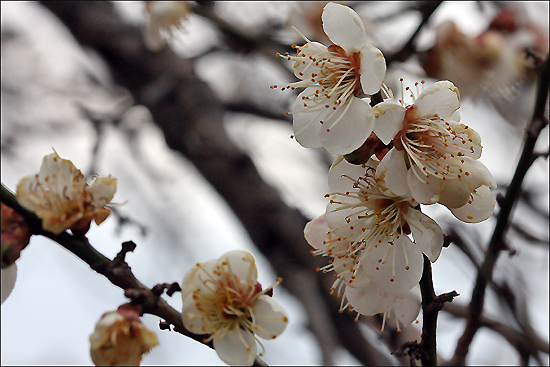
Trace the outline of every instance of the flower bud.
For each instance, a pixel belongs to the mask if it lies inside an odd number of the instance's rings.
[[[19,257],[22,250],[28,245],[32,232],[30,227],[22,216],[11,208],[3,203],[1,203],[1,268],[4,269],[12,265]]]
[[[95,331],[90,337],[90,352],[93,363],[97,366],[139,366],[143,355],[147,353],[154,347],[159,344],[155,333],[147,329],[142,323],[139,318],[139,314],[134,306],[127,304],[119,307],[117,311],[108,312],[103,315],[96,325]]]

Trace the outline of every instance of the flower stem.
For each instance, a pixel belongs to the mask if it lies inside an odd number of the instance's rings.
[[[436,340],[437,318],[440,308],[436,307],[432,307],[435,298],[435,294],[433,284],[431,262],[424,254],[424,264],[423,273],[419,284],[421,289],[422,301],[423,320],[421,346],[426,353],[422,353],[421,361],[423,366],[437,366]]]

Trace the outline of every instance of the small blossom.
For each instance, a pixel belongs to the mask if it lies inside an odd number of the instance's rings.
[[[110,176],[106,177],[98,177],[90,186],[85,182],[84,175],[69,160],[61,159],[56,152],[44,157],[42,165],[38,174],[25,176],[17,186],[16,197],[20,204],[27,209],[34,212],[41,219],[44,230],[58,234],[70,228],[75,234],[84,234],[88,229],[92,219],[99,225],[110,215],[111,211],[107,206],[110,204],[116,190],[117,179]]]
[[[182,317],[184,325],[189,331],[199,334],[212,334],[205,342],[213,340],[214,348],[220,358],[229,365],[252,365],[257,354],[256,341],[263,347],[257,336],[266,339],[273,339],[283,332],[288,322],[287,314],[280,305],[267,294],[281,281],[263,291],[257,280],[257,271],[254,258],[246,251],[237,250],[228,252],[216,260],[212,260],[195,266],[185,276],[181,287],[183,302]]]
[[[387,100],[375,106],[376,123],[375,132],[385,145],[391,141],[393,146],[381,161],[376,174],[390,191],[397,195],[410,195],[420,204],[430,204],[438,202],[450,208],[458,208],[467,204],[474,190],[484,185],[495,188],[496,184],[490,172],[478,159],[481,155],[481,140],[477,132],[465,125],[458,122],[460,118],[458,111],[460,104],[459,91],[450,81],[441,81],[428,88],[415,99],[414,104],[405,106],[392,100]]]
[[[379,90],[386,71],[385,59],[380,51],[368,43],[363,23],[357,14],[350,8],[339,4],[329,3],[324,7],[322,18],[324,31],[334,44],[329,46],[310,41],[304,36],[307,43],[303,46],[292,45],[298,51],[295,57],[285,54],[280,56],[294,62],[294,73],[301,81],[285,85],[282,89],[306,88],[297,98],[292,111],[295,137],[302,146],[311,148],[322,147],[335,154],[347,154],[360,147],[369,136],[374,126],[374,118],[372,109],[365,98],[365,94],[374,94]]]
[[[332,191],[325,215],[325,219],[333,237],[338,241],[347,241],[350,245],[337,255],[346,258],[350,257],[355,260],[354,272],[361,268],[365,275],[382,289],[392,293],[403,293],[411,289],[420,279],[423,267],[423,253],[434,263],[439,256],[443,243],[443,234],[436,222],[415,208],[419,204],[412,198],[393,195],[383,186],[383,182],[375,177],[377,163],[371,159],[367,164],[353,165],[342,159],[335,162],[328,173],[329,186]],[[409,234],[415,239],[412,243]]]
[[[181,28],[183,20],[187,19],[190,9],[190,5],[188,1],[145,1],[145,10],[148,16],[148,21],[145,26],[144,33],[144,41],[147,47],[152,51],[158,51],[164,46],[165,42],[163,37],[163,33],[172,34],[176,29]]]
[[[128,365],[135,366],[139,365],[144,354],[149,353],[153,347],[159,344],[155,333],[147,329],[142,323],[139,318],[139,314],[133,306],[123,305],[116,311],[105,313],[98,322],[94,332],[90,337],[90,352],[93,363],[97,366],[123,366]]]
[[[17,267],[15,262],[9,266],[5,268],[1,268],[1,303],[3,304],[8,297],[11,293],[15,285],[17,274]]]

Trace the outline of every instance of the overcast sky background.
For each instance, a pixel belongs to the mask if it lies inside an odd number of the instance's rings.
[[[213,259],[232,249],[249,250],[257,260],[260,284],[271,285],[277,278],[227,206],[190,163],[167,148],[160,132],[150,120],[147,109],[137,106],[126,112],[119,129],[107,125],[96,168],[100,175],[114,174],[119,180],[114,202],[128,202],[119,210],[147,227],[148,233],[143,237],[136,226],[127,225],[119,232],[114,217],[99,226],[92,225],[87,237],[99,251],[112,259],[120,249],[120,243],[129,240],[136,242],[138,248],[126,258],[139,280],[151,287],[158,283],[180,281],[194,263]],[[38,172],[43,157],[55,149],[62,158],[69,159],[86,174],[89,170],[95,137],[94,129],[79,113],[68,97],[98,111],[107,111],[120,100],[119,94],[90,84],[86,76],[90,73],[107,86],[110,78],[99,60],[82,50],[59,21],[36,3],[2,2],[2,137],[1,180],[12,191],[22,176]],[[88,338],[101,315],[127,301],[121,291],[66,250],[46,238],[34,237],[17,262],[18,274],[15,288],[1,309],[1,364],[91,365]],[[325,211],[326,169],[319,152],[303,148],[289,137],[293,131],[289,124],[238,114],[227,114],[226,122],[229,135],[251,155],[266,181],[278,188],[284,200],[313,218]],[[549,339],[548,248],[529,245],[510,235],[519,253],[512,258],[502,254],[494,277],[507,277],[525,290],[532,323],[543,340]],[[484,149],[481,160],[491,171],[497,182],[509,182],[521,150],[522,131],[502,118],[490,105],[463,100],[461,110],[462,120],[481,134]],[[268,364],[320,364],[321,356],[313,336],[307,329],[304,309],[279,285],[273,295],[289,313],[289,327],[277,339],[265,342],[266,353],[263,358]],[[221,95],[230,94],[238,82],[226,73],[228,67],[250,68],[259,95],[270,95],[274,103],[290,101],[292,95],[269,90],[269,84],[282,84],[284,76],[267,62],[247,64],[255,60],[227,60],[215,55],[198,63],[197,71]],[[158,330],[158,317],[144,315],[143,322],[156,333],[161,344],[142,360],[142,365],[223,365],[214,351],[176,333]],[[460,251],[452,246],[445,249],[433,268],[436,294],[456,290],[462,295],[454,302],[468,303],[476,272]],[[473,2],[444,3],[434,15],[419,44],[428,44],[433,38],[433,28],[445,20],[453,19],[466,34],[476,35],[487,26],[487,19],[479,15]],[[474,340],[467,362],[471,364],[518,364],[519,358],[506,341],[492,332],[482,329]],[[175,46],[184,56],[193,56],[205,48],[215,34],[202,19],[192,16],[184,34]],[[282,16],[290,9],[288,3],[221,3],[229,12],[233,11],[252,27],[263,11]],[[465,324],[441,312],[438,330],[438,352],[445,358],[451,357]],[[548,161],[538,159],[528,173],[524,186],[540,189],[540,207],[548,213]],[[419,20],[411,15],[377,34],[378,38],[388,37],[389,48],[408,38]],[[532,214],[527,208],[518,205],[516,216],[532,232],[548,237],[548,224]],[[492,218],[484,223],[467,225],[486,245],[496,221]],[[142,5],[137,2],[118,5],[128,21],[141,22]],[[455,218],[443,208],[429,207],[424,210],[444,228]],[[532,4],[534,21],[548,24],[548,2]],[[499,318],[504,314],[496,299],[489,293],[485,310]],[[537,150],[548,150],[548,131],[546,127],[538,141]],[[336,361],[341,365],[357,364],[343,349]],[[417,78],[408,70],[402,70],[406,85],[412,85]],[[177,292],[168,302],[177,309],[181,308],[181,298]],[[137,144],[131,147],[124,131],[135,131]]]

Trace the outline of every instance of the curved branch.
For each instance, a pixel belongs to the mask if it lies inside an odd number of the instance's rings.
[[[143,308],[143,312],[157,316],[174,326],[174,331],[201,343],[209,336],[191,333],[184,327],[180,312],[173,308],[163,299],[149,288],[144,285],[136,278],[131,269],[124,260],[124,253],[134,250],[123,249],[119,255],[113,260],[107,258],[93,247],[85,236],[77,237],[65,232],[57,235],[42,229],[42,222],[37,216],[20,205],[14,195],[1,183],[1,201],[22,215],[32,228],[34,234],[46,237],[57,243],[89,265],[91,269],[104,276],[114,285],[126,291],[126,295],[135,294],[139,295],[138,299]],[[266,366],[258,356],[253,364],[259,366]],[[206,343],[212,349],[212,342]]]

